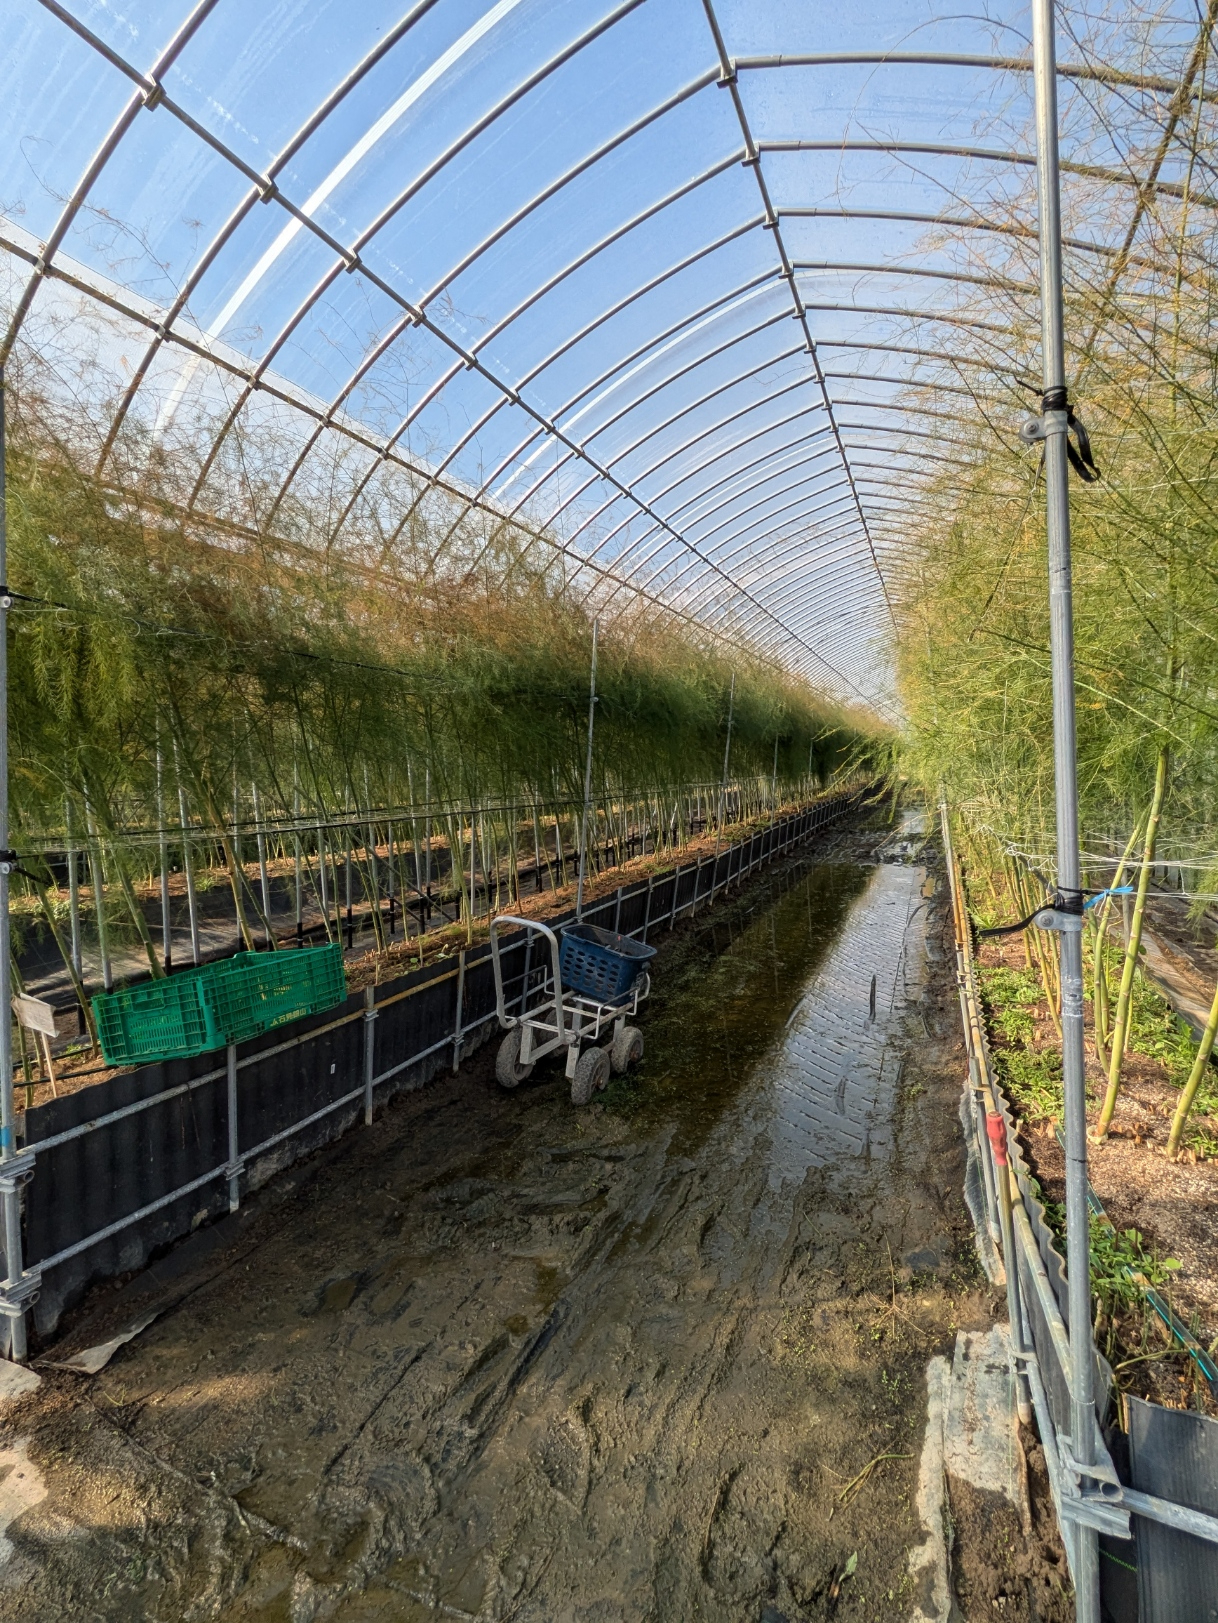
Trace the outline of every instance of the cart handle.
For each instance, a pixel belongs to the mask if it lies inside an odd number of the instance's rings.
[[[554,1004],[559,1042],[565,1040],[564,1017],[561,983],[559,938],[553,930],[538,921],[511,915],[498,915],[490,922],[489,935],[496,995],[496,1012],[501,1027],[508,1029],[520,1023],[521,1017],[507,1014],[500,958],[499,930],[501,926],[515,926],[526,932],[535,930],[549,940],[555,993]],[[522,992],[522,1012],[524,1005],[525,988]]]

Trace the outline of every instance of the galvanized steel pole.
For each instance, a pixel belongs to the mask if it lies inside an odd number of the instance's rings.
[[[1073,650],[1071,551],[1068,477],[1054,0],[1032,0],[1038,184],[1043,397],[1041,427],[1044,445],[1051,640],[1057,851],[1058,916],[1060,936],[1069,1314],[1071,1353],[1071,1452],[1082,1467],[1095,1461],[1095,1432],[1087,1179],[1087,1134],[1084,1059],[1082,940]],[[1074,1525],[1076,1614],[1081,1623],[1100,1623],[1097,1533],[1078,1523]]]
[[[593,746],[595,707],[597,703],[596,678],[599,621],[594,618],[592,641],[591,670],[583,812],[582,813],[576,903],[576,922],[582,921],[583,897],[585,880],[589,817],[592,791]]]
[[[27,1350],[25,1318],[21,1303],[11,1298],[23,1275],[20,1192],[14,1174],[4,1177],[5,1165],[16,1158],[13,1076],[9,898],[13,856],[9,849],[8,768],[7,614],[12,602],[7,587],[5,428],[5,385],[3,369],[0,365],[0,1182],[5,1260],[9,1355],[15,1361],[24,1361]]]

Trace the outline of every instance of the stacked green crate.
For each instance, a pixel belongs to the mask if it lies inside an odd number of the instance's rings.
[[[335,944],[303,950],[247,953],[131,988],[95,996],[92,1002],[104,1059],[111,1065],[127,1065],[162,1059],[188,1057],[243,1041],[310,1014],[321,1012],[345,1000],[346,985],[341,946]]]
[[[334,944],[312,949],[240,955],[215,965],[212,988],[218,1020],[229,1042],[240,1042],[310,1014],[326,1010],[346,998],[346,984],[341,945]]]

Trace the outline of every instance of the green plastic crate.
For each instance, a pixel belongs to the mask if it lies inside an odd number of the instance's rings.
[[[229,1042],[238,1043],[309,1014],[319,1013],[345,1000],[347,990],[341,944],[331,944],[323,947],[258,953],[243,953],[214,965],[208,993],[214,1001],[217,1023]]]
[[[156,1060],[192,1056],[224,1046],[227,1038],[219,1023],[209,985],[210,965],[126,989],[97,995],[91,1000],[104,1060],[112,1066]]]

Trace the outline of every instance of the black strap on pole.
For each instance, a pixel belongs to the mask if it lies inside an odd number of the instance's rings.
[[[1085,482],[1095,482],[1100,477],[1098,468],[1094,462],[1088,433],[1069,402],[1067,389],[1062,387],[1045,391],[1041,394],[1042,412],[1065,411],[1067,424],[1066,448],[1070,465]]]

